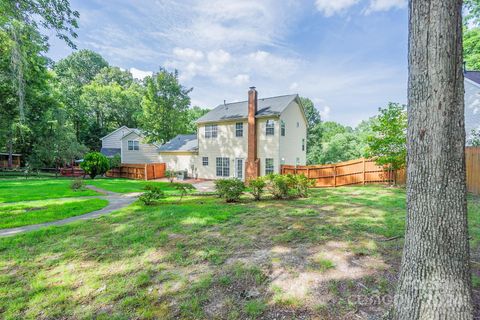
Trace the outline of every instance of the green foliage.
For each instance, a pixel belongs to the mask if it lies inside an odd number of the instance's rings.
[[[165,193],[163,191],[160,187],[153,184],[149,184],[144,187],[145,191],[139,198],[139,199],[143,204],[148,205],[152,205],[156,203],[158,201],[165,197]]]
[[[257,177],[259,178],[248,180],[248,184],[251,190],[250,192],[253,196],[256,201],[260,200],[262,195],[263,194],[265,190],[266,184],[265,178],[261,177]]]
[[[467,69],[472,70],[480,70],[480,27],[469,28],[464,28],[463,39],[464,56],[464,60],[466,64]]]
[[[197,106],[193,106],[187,110],[187,124],[186,131],[183,133],[195,134],[197,131],[197,125],[195,121],[210,111],[209,109],[204,109]]]
[[[119,154],[115,154],[113,157],[109,158],[109,168],[116,168],[120,167],[121,163],[121,156]]]
[[[220,197],[224,198],[228,202],[238,202],[241,196],[245,189],[245,185],[241,180],[234,178],[227,179],[223,179],[215,180],[215,186],[216,190]]]
[[[397,103],[389,103],[387,107],[379,109],[380,115],[375,119],[377,120],[372,126],[373,135],[368,138],[368,148],[367,155],[376,159],[376,163],[379,165],[385,165],[394,170],[404,167],[406,160],[406,139],[407,117],[405,109],[405,106]]]
[[[464,25],[470,25],[468,24],[478,25],[480,21],[480,0],[465,0],[463,1],[464,9],[466,9],[466,13],[464,16]]]
[[[85,183],[83,179],[81,178],[75,178],[75,179],[71,181],[70,188],[74,191],[84,190],[85,188]]]
[[[266,178],[268,182],[268,189],[275,199],[286,199],[289,197],[289,193],[291,184],[291,179],[290,177],[286,175],[274,174],[269,174]]]
[[[165,177],[167,177],[167,179],[171,182],[169,183],[173,183],[174,179],[175,179],[176,175],[175,171],[171,170],[172,169],[167,169],[165,172]]]
[[[98,175],[102,175],[106,173],[109,169],[109,160],[102,154],[98,152],[91,152],[86,154],[83,160],[80,165],[83,170],[93,179]]]
[[[303,174],[299,175],[287,175],[290,180],[290,186],[295,196],[299,197],[304,198],[308,197],[309,189],[310,188],[314,186],[314,180],[310,179]]]
[[[480,147],[480,130],[474,130],[476,129],[472,130],[470,137],[467,142],[468,142],[469,145],[478,147],[479,145]]]
[[[178,72],[175,71],[171,73],[163,69],[159,70],[161,71],[145,79],[146,86],[145,93],[141,103],[143,111],[141,123],[146,135],[147,139],[151,141],[164,143],[177,135],[186,131],[188,113],[188,109],[190,102],[189,94],[192,89],[187,89],[180,84],[178,80]]]
[[[182,199],[182,198],[190,192],[196,189],[195,188],[193,185],[186,183],[176,183],[172,186],[179,192],[180,196],[179,203]]]

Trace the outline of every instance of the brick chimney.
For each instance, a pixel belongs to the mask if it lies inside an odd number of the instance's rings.
[[[257,92],[254,87],[250,87],[248,94],[248,131],[247,150],[246,171],[245,175],[246,181],[257,178],[260,172],[259,165],[259,160],[257,157],[257,135],[256,120],[255,116],[257,111]]]

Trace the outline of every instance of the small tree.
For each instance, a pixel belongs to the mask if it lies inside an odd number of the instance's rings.
[[[180,196],[179,203],[180,203],[184,196],[187,195],[190,191],[195,190],[195,187],[193,185],[186,183],[176,183],[175,182],[174,187],[180,194]]]
[[[387,166],[389,170],[397,170],[403,168],[406,162],[406,139],[407,117],[404,105],[396,103],[389,103],[387,107],[378,109],[380,113],[376,118],[377,121],[372,122],[372,134],[367,139],[368,146],[367,151],[367,156],[375,159],[377,165],[383,166]]]
[[[175,178],[175,172],[173,170],[167,169],[165,173],[165,177],[167,177],[167,179],[171,182],[169,183],[173,183],[173,182]]]
[[[121,156],[119,154],[115,154],[113,157],[109,158],[109,167],[112,168],[116,168],[120,167],[121,163]]]
[[[109,170],[109,160],[102,154],[98,152],[93,152],[86,154],[83,161],[80,165],[83,170],[93,179],[98,175],[102,175]]]

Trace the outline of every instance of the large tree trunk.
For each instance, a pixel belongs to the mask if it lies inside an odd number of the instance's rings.
[[[409,53],[407,161],[407,222],[402,264],[395,300],[394,319],[473,319],[472,308],[467,219],[464,151],[465,140],[464,117],[464,91],[462,65],[462,41],[461,0],[409,0]]]

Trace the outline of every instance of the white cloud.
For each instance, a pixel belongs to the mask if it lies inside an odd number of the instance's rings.
[[[290,90],[294,90],[298,89],[299,86],[297,82],[293,82],[293,84],[292,82],[289,88]]]
[[[404,0],[370,0],[370,1],[369,5],[365,11],[366,14],[369,14],[373,12],[383,11],[387,11],[393,9],[400,9],[406,7],[408,1]]]
[[[328,106],[324,106],[320,111],[319,109],[320,116],[321,114],[321,119],[324,121],[328,120],[330,117],[331,108]]]
[[[341,12],[346,10],[353,6],[359,2],[359,0],[316,0],[315,2],[316,8],[320,11],[327,17],[333,16],[335,14],[341,13]]]
[[[234,81],[237,85],[241,85],[248,84],[250,81],[250,76],[246,74],[239,74],[234,77]]]
[[[193,48],[181,48],[177,47],[173,49],[173,53],[176,58],[189,61],[197,61],[203,59],[204,56],[202,51],[191,49]]]
[[[154,73],[151,71],[146,71],[134,68],[135,67],[133,67],[129,69],[129,70],[133,77],[142,81],[145,77],[150,76]]]

